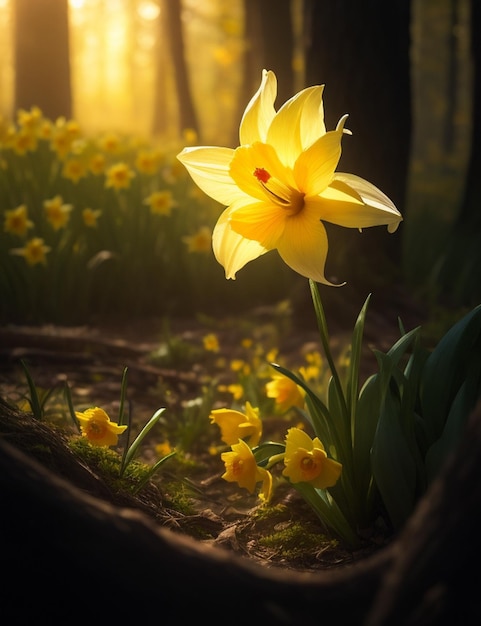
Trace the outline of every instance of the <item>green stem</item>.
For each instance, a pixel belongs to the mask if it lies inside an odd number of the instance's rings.
[[[341,399],[343,405],[342,409],[345,417],[348,418],[348,411],[346,402],[339,375],[338,374],[330,348],[329,335],[324,309],[316,283],[311,279],[309,279],[309,283],[320,334],[323,347],[335,385],[337,389],[339,398]]]

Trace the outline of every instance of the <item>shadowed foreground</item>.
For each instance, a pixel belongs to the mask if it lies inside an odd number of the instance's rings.
[[[140,624],[211,620],[215,623],[298,625],[305,620],[364,626],[422,625],[452,623],[468,625],[481,623],[480,576],[476,557],[480,554],[481,495],[481,405],[474,411],[460,446],[396,540],[390,546],[356,564],[325,572],[308,573],[266,568],[245,558],[160,527],[139,510],[110,503],[100,494],[95,498],[95,482],[81,466],[75,477],[59,475],[45,468],[12,443],[10,423],[21,413],[0,399],[0,464],[2,567],[2,615],[7,625],[24,624],[33,618],[51,624],[78,624],[96,618]]]

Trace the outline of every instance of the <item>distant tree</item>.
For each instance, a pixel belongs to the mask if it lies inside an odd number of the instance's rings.
[[[164,0],[162,7],[165,14],[165,25],[168,41],[178,99],[180,129],[193,129],[199,134],[200,129],[189,82],[189,77],[187,67],[184,42],[184,35],[182,25],[182,4],[181,0]]]
[[[346,126],[353,132],[353,138],[346,136],[343,141],[343,153],[338,170],[361,176],[376,185],[393,200],[404,215],[411,136],[410,41],[410,2],[406,0],[370,0],[364,3],[357,0],[305,0],[306,48],[306,85],[325,84],[324,98],[327,128],[332,129],[343,114],[350,114]],[[362,275],[369,268],[369,282],[372,283],[373,270],[390,261],[393,268],[401,260],[402,223],[397,234],[388,236],[382,228],[366,228],[362,234],[341,232],[330,227],[332,241],[340,237],[345,244],[339,246],[337,262],[344,266],[341,278],[347,278],[351,270]]]
[[[68,0],[13,0],[14,30],[15,95],[14,104],[16,111],[20,108],[28,109],[37,105],[48,118],[55,119],[60,116],[70,117],[72,110],[69,47]]]
[[[481,299],[481,132],[481,49],[478,38],[481,27],[481,3],[477,0],[471,0],[470,5],[471,56],[473,69],[472,80],[472,124],[470,154],[468,165],[464,192],[457,217],[445,248],[445,254],[441,260],[438,283],[443,300],[456,305],[471,305],[479,303]]]
[[[244,0],[245,38],[246,46],[244,56],[243,81],[239,102],[238,118],[242,115],[244,108],[259,86],[263,69],[274,70],[278,80],[278,94],[276,105],[280,106],[293,95],[294,87],[293,55],[294,47],[294,41],[291,0]]]

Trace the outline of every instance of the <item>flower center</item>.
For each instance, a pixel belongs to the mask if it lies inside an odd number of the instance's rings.
[[[264,168],[256,168],[253,173],[254,176],[259,182],[269,199],[287,211],[290,216],[295,215],[301,211],[304,206],[304,194],[286,184],[274,177]]]
[[[305,457],[301,460],[301,467],[303,471],[307,471],[308,472],[313,470],[316,466],[316,464],[313,458],[309,456]]]
[[[243,470],[243,466],[244,464],[242,459],[235,459],[232,465],[232,469],[234,476],[237,476],[242,475]]]

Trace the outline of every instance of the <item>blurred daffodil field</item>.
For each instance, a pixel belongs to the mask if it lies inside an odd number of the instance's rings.
[[[188,316],[195,310],[216,310],[225,294],[223,271],[213,257],[211,247],[212,228],[218,213],[217,205],[194,186],[175,154],[196,135],[187,131],[182,145],[141,140],[137,137],[110,132],[88,136],[74,119],[47,119],[37,106],[29,110],[19,110],[14,124],[3,120],[0,127],[0,267],[0,321],[26,324],[53,323],[73,324],[92,322],[107,317],[112,320],[134,315],[140,317],[171,315]],[[268,262],[264,270],[256,273],[260,291],[263,275],[270,270]],[[232,293],[234,307],[243,296]]]

